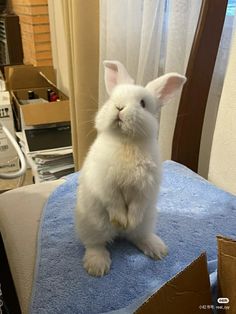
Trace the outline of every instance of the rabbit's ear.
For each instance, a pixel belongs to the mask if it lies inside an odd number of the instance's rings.
[[[105,61],[103,62],[105,69],[105,84],[107,92],[110,95],[114,87],[118,84],[134,84],[134,80],[131,78],[123,64],[118,61]]]
[[[149,82],[146,86],[146,87],[154,96],[160,100],[161,100],[162,104],[169,101],[179,89],[183,86],[186,81],[186,77],[181,75],[177,73],[168,73],[154,80]]]

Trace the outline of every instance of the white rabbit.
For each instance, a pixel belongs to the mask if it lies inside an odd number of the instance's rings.
[[[164,257],[167,253],[167,247],[159,237],[153,233],[156,221],[156,205],[161,176],[160,163],[157,143],[158,125],[157,114],[160,108],[185,82],[186,78],[176,73],[169,73],[148,83],[146,87],[136,86],[124,67],[119,61],[105,61],[105,86],[110,97],[97,114],[95,124],[98,134],[85,159],[81,172],[76,213],[76,223],[79,236],[86,249],[83,261],[85,268],[90,275],[97,276],[102,276],[109,271],[111,262],[110,255],[105,245],[118,236],[125,237],[151,258],[158,259]]]

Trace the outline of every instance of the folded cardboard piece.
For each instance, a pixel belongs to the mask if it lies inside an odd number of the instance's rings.
[[[234,314],[236,313],[236,241],[231,239],[220,236],[217,237],[218,247],[218,297],[221,299],[217,299],[221,302],[217,313],[221,313]]]
[[[164,314],[182,314],[207,313],[212,313],[211,303],[212,304],[209,278],[207,268],[206,254],[203,253],[187,267],[164,285],[155,293],[143,303],[135,313],[136,314],[155,314],[159,313]]]
[[[155,314],[159,313],[164,314],[184,314],[207,313],[213,313],[236,314],[236,241],[220,236],[217,237],[218,243],[218,296],[215,304],[213,304],[207,264],[206,254],[203,253],[181,272],[180,272],[146,300],[135,312],[135,314]]]
[[[55,73],[53,67],[36,67],[28,65],[21,65],[17,66],[9,66],[5,68],[6,86],[10,90],[17,123],[17,129],[21,130],[23,125],[28,126],[33,126],[61,122],[66,122],[70,121],[69,102],[68,97],[59,90],[57,88],[55,84]],[[53,89],[58,94],[60,101],[45,102],[45,103],[34,101],[22,105],[19,99],[28,99],[28,91],[33,90],[41,98],[47,99],[47,88]]]

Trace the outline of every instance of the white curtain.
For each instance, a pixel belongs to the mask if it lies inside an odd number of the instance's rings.
[[[167,40],[165,52],[165,62],[164,71],[165,73],[172,72],[177,72],[181,74],[185,74],[191,48],[200,10],[201,4],[202,1],[190,0],[169,0],[167,3],[167,12],[168,16],[167,21],[166,36]],[[163,160],[171,159],[172,142],[177,114],[180,95],[180,91],[178,95],[168,105],[162,108],[160,123],[159,140],[160,147]]]
[[[191,0],[121,0],[117,1],[111,0],[100,0],[100,71],[99,92],[100,106],[106,98],[103,80],[103,69],[101,65],[103,60],[110,59],[120,60],[126,67],[131,75],[136,81],[136,83],[144,85],[149,81],[164,73],[175,71],[184,75],[198,18],[201,4],[201,1]],[[172,103],[162,109],[160,123],[160,129],[159,138],[163,159],[170,159],[171,153],[172,140],[179,101],[178,96]]]
[[[126,66],[130,74],[135,80],[137,84],[145,84],[154,77],[158,76],[158,71],[160,56],[161,43],[165,1],[161,0],[150,1],[136,0],[121,0],[117,1],[111,0],[100,0],[100,82],[99,94],[100,104],[102,104],[106,98],[103,76],[103,69],[102,64],[103,60],[118,60]]]

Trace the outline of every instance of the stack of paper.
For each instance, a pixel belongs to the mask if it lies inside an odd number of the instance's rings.
[[[70,173],[74,172],[74,165],[73,161],[72,148],[68,149],[64,149],[38,152],[33,154],[30,154],[29,157],[31,160],[31,164],[33,163],[35,167],[36,172],[35,181],[42,182],[42,181],[55,180]]]
[[[71,173],[74,172],[74,164],[73,160],[72,147],[52,149],[33,152],[29,152],[26,145],[24,136],[21,132],[17,132],[17,137],[19,138],[19,142],[28,162],[32,170],[33,175],[36,183],[46,181],[55,180]]]

